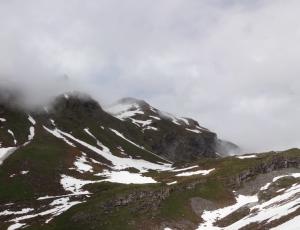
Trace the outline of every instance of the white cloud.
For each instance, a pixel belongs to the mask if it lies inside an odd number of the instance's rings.
[[[86,1],[72,0],[65,2],[56,0],[42,1],[31,0],[23,1],[0,1],[0,79],[3,86],[8,81],[25,89],[31,99],[44,99],[67,89],[79,89],[90,92],[100,100],[111,101],[122,96],[133,96],[146,99],[158,107],[182,115],[187,115],[197,118],[200,122],[228,139],[240,144],[249,150],[255,151],[286,148],[300,145],[298,138],[300,133],[299,111],[300,61],[300,30],[299,1],[271,0],[252,1],[218,0],[166,0],[162,1],[136,0],[123,1],[117,0]],[[69,80],[63,76],[69,75]]]

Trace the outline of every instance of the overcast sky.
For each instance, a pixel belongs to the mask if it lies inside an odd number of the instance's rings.
[[[218,133],[220,137],[233,141],[249,151],[279,150],[291,147],[300,147],[300,25],[300,0],[106,0],[65,0],[0,0],[0,78],[1,86],[11,85],[23,88],[31,102],[47,98],[65,90],[81,90],[91,94],[103,103],[109,103],[123,96],[131,96],[144,99],[156,107],[178,115],[194,117],[203,125]]]

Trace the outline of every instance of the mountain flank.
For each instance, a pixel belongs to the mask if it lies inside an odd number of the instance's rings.
[[[102,108],[99,103],[86,95],[69,93],[56,97],[52,103],[33,110],[23,109],[15,103],[15,97],[5,97],[0,104],[0,229],[43,229],[47,230],[78,229],[133,229],[157,229],[161,230],[178,229],[284,229],[298,217],[299,211],[298,207],[300,190],[299,172],[300,150],[295,149],[279,152],[255,153],[233,156],[229,154],[239,151],[239,147],[232,143],[219,139],[216,134],[190,118],[183,118],[158,110],[144,101],[131,98],[125,98],[106,108]],[[12,105],[9,98],[14,98]]]

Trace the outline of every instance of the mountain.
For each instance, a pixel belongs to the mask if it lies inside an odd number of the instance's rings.
[[[144,101],[131,98],[125,98],[120,100],[111,106],[107,107],[106,111],[120,120],[132,123],[142,131],[143,139],[153,152],[172,161],[192,161],[204,157],[210,157],[215,158],[219,155],[226,155],[240,151],[239,147],[235,145],[217,138],[217,135],[206,128],[200,126],[198,122],[190,118],[176,117],[172,114],[161,111],[153,107]]]
[[[59,96],[49,105],[31,110],[22,108],[19,104],[16,96],[11,97],[5,93],[0,102],[0,229],[43,229],[47,230],[70,229],[164,229],[269,229],[274,227],[285,230],[297,220],[300,189],[299,172],[300,150],[294,149],[281,152],[274,152],[236,156],[224,156],[239,149],[235,144],[218,139],[216,134],[201,126],[195,120],[187,118],[179,118],[154,108],[144,101],[131,98],[125,98],[104,109],[88,95],[71,93]]]

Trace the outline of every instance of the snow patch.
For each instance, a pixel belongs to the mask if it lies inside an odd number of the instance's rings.
[[[14,134],[12,130],[8,129],[8,133],[12,136],[14,140],[14,143],[16,146],[17,142],[17,141]]]
[[[20,228],[26,225],[27,224],[20,223],[16,223],[12,225],[7,228],[7,230],[15,230]]]
[[[149,117],[154,119],[157,120],[161,120],[161,118],[156,116],[149,115]]]
[[[207,175],[211,172],[215,170],[215,168],[208,170],[201,170],[190,172],[185,172],[175,175],[178,177],[188,176],[197,175],[203,175],[203,176]]]
[[[32,125],[29,130],[29,132],[30,132],[28,136],[28,140],[30,141],[34,138],[35,134],[35,129]]]
[[[55,126],[56,126],[55,121],[53,119],[49,119],[52,125]]]
[[[166,184],[168,185],[172,185],[177,184],[177,181],[172,182]]]
[[[185,171],[195,168],[200,167],[197,165],[193,166],[192,166],[185,168],[177,169],[171,171],[175,172],[178,172]]]
[[[158,131],[158,128],[151,126],[147,126],[147,127],[143,129],[143,131],[147,130],[151,130]]]
[[[87,163],[90,163],[87,160],[86,156],[82,155],[81,157],[77,157],[75,163],[74,161],[74,166],[75,166],[77,171],[81,173],[89,172],[93,172],[93,167]]]
[[[87,191],[83,191],[82,188],[85,185],[93,183],[97,183],[99,181],[82,180],[69,176],[65,175],[61,175],[61,179],[60,182],[63,187],[65,190],[70,192],[73,194],[80,195],[85,194],[89,194],[89,192]]]
[[[31,123],[32,125],[36,125],[36,121],[33,119],[34,118],[29,115],[28,116],[28,119]]]
[[[198,134],[202,133],[200,130],[196,129],[192,129],[186,128],[187,131],[193,132]]]
[[[140,184],[157,183],[157,181],[156,181],[150,177],[146,177],[138,173],[133,173],[126,171],[108,171],[106,170],[103,172],[95,175],[100,176],[104,176],[109,178],[102,180],[105,181],[111,182],[113,183],[132,184]]]
[[[17,148],[15,147],[10,147],[6,148],[0,148],[0,165],[2,165],[5,159],[14,152]]]
[[[23,208],[22,210],[18,211],[13,211],[7,210],[0,212],[0,216],[15,215],[27,214],[28,213],[32,211],[34,211],[34,209],[30,208]]]
[[[254,155],[246,155],[244,156],[237,156],[238,159],[246,159],[255,158],[258,156]]]
[[[272,183],[267,183],[266,185],[260,188],[260,191],[267,190],[271,184]]]
[[[119,119],[122,120],[133,117],[138,114],[144,114],[144,112],[140,110],[140,106],[136,103],[119,103],[121,104],[116,104],[106,109],[106,111],[114,116]]]

